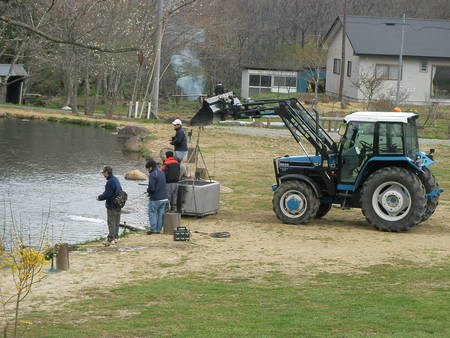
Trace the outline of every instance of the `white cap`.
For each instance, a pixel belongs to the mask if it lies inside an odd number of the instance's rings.
[[[171,123],[174,125],[182,125],[182,121],[180,119],[176,119]]]

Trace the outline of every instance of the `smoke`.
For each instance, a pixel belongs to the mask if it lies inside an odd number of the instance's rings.
[[[203,93],[204,83],[204,76],[202,68],[198,59],[190,49],[185,49],[179,54],[171,56],[171,63],[173,68],[175,72],[179,77],[176,83],[177,87],[178,85],[186,95],[192,94],[194,95],[187,98],[190,100],[195,100],[198,95]]]

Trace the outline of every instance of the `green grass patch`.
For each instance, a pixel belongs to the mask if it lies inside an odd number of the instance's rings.
[[[121,287],[108,292],[97,292],[93,298],[69,304],[63,310],[50,313],[43,311],[29,313],[23,318],[35,324],[20,328],[20,336],[71,337],[116,336],[225,337],[355,337],[378,336],[413,337],[450,337],[450,323],[447,316],[450,311],[449,262],[429,267],[402,262],[396,265],[383,265],[371,267],[361,274],[332,274],[326,273],[300,281],[288,278],[275,269],[264,280],[259,282],[245,278],[234,278],[222,280],[192,276],[147,280],[140,283]]]
[[[59,121],[57,117],[51,116],[50,115],[47,119],[48,122],[57,122]]]
[[[111,122],[105,122],[104,124],[104,128],[107,129],[113,130],[118,128],[119,125],[115,123]]]

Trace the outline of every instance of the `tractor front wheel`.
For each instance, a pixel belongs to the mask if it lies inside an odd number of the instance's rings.
[[[319,208],[319,200],[310,186],[306,183],[298,181],[288,181],[281,184],[279,188],[275,192],[273,198],[273,209],[276,215],[283,223],[292,224],[305,224],[315,217]]]
[[[436,189],[439,189],[439,185],[435,177],[432,173],[428,168],[424,168],[423,171],[424,171],[423,178],[423,183],[427,194],[431,192]],[[434,198],[430,200],[428,198],[427,201],[425,212],[421,220],[421,222],[425,221],[426,220],[432,216],[436,209],[439,203],[439,195]]]
[[[405,232],[420,222],[424,214],[426,205],[426,197],[425,188],[418,176],[404,168],[396,167],[387,167],[378,170],[371,174],[362,187],[361,196],[361,203],[362,211],[368,221],[378,230],[394,232]]]
[[[321,218],[327,214],[330,210],[332,206],[332,203],[321,202],[319,206],[318,212],[317,213],[315,217],[316,218],[318,219]]]

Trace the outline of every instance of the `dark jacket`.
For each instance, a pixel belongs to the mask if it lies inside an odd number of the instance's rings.
[[[118,179],[113,175],[110,175],[106,177],[107,182],[105,186],[105,191],[100,195],[98,197],[99,200],[106,200],[105,204],[107,209],[117,209],[113,201],[113,200],[122,190],[122,188]]]
[[[161,168],[161,170],[165,173],[166,179],[166,183],[175,183],[179,181],[180,175],[180,165],[178,161],[174,158],[172,157],[168,157],[164,162]]]
[[[160,170],[158,168],[154,168],[149,174],[149,182],[147,192],[149,195],[150,199],[155,201],[160,200],[164,200],[168,198],[166,185],[166,181],[165,174]]]
[[[188,149],[187,145],[187,141],[185,133],[183,128],[181,127],[177,129],[176,128],[176,133],[174,137],[172,137],[172,139],[171,144],[174,145],[174,150],[177,151],[187,151]]]
[[[225,92],[225,91],[224,87],[222,83],[219,83],[215,86],[214,91],[215,95],[217,95],[224,94]]]

